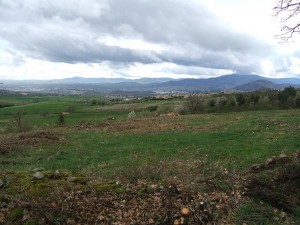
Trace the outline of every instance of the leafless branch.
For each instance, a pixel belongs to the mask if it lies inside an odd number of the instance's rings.
[[[297,18],[297,17],[300,12],[300,0],[278,0],[277,4],[274,8],[275,12],[275,16],[280,17],[282,17],[281,20],[284,25],[283,25],[282,29],[282,33],[275,37],[279,38],[285,42],[289,40],[296,33],[300,33],[300,24],[297,20],[297,22],[293,21],[291,23],[291,20]]]

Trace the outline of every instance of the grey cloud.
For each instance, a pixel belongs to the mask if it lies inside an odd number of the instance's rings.
[[[70,0],[50,0],[46,1],[32,0],[1,0],[0,5],[0,37],[7,40],[18,50],[32,57],[58,62],[76,63],[81,62],[85,63],[107,61],[119,63],[129,63],[139,62],[143,63],[166,62],[171,62],[181,65],[195,66],[211,68],[231,69],[243,72],[253,72],[254,68],[259,71],[259,57],[264,57],[272,53],[272,47],[266,43],[238,32],[229,27],[212,14],[202,5],[193,1],[173,0],[79,0],[75,2]],[[136,50],[106,45],[97,39],[108,36],[118,38],[139,39],[149,42],[168,46],[166,51],[158,52],[147,50]]]

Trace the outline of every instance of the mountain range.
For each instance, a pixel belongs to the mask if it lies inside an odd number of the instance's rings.
[[[134,80],[122,78],[89,78],[77,77],[44,81],[38,80],[28,80],[24,81],[14,80],[5,80],[1,81],[2,84],[0,88],[4,89],[27,90],[48,90],[52,89],[59,90],[71,90],[89,91],[109,93],[110,92],[120,91],[155,92],[162,92],[166,93],[171,92],[192,92],[197,91],[201,92],[216,91],[253,91],[263,89],[283,89],[284,87],[291,86],[300,87],[300,79],[296,78],[282,78],[278,79],[274,78],[268,78],[258,75],[235,74],[203,79],[183,79],[161,78],[143,78]]]

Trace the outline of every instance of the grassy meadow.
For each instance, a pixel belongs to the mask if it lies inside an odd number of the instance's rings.
[[[208,192],[205,179],[210,178],[218,190],[231,191],[234,185],[231,179],[231,174],[246,175],[253,164],[263,164],[267,159],[282,154],[289,156],[300,150],[300,109],[237,112],[223,113],[207,113],[192,115],[179,115],[171,112],[176,107],[184,103],[184,99],[166,100],[142,100],[138,102],[115,102],[104,105],[90,104],[91,99],[84,97],[70,97],[48,96],[37,97],[25,96],[0,98],[0,102],[15,105],[10,107],[0,108],[0,147],[6,154],[0,154],[0,173],[20,173],[37,168],[43,168],[47,171],[68,170],[75,174],[82,174],[90,179],[100,182],[109,182],[134,183],[144,180],[151,182],[166,183],[175,179],[185,182],[192,182],[194,188]],[[257,224],[255,218],[244,216],[250,214],[258,214],[252,211],[260,204],[248,199],[243,202],[231,216],[234,223],[241,224],[245,221],[250,224]],[[22,110],[22,120],[30,126],[30,131],[21,133],[8,131],[15,113]],[[268,205],[259,205],[268,212],[260,217],[260,224],[274,224],[275,215],[272,208]],[[65,117],[65,123],[62,127],[57,124],[59,112],[70,112]],[[47,132],[56,138],[47,140],[32,135]],[[297,213],[292,214],[291,219],[296,221],[299,216],[299,207]],[[156,110],[152,112],[145,110],[150,106],[158,106]],[[135,116],[127,117],[131,111],[135,111]],[[20,142],[20,135],[25,135],[25,139]],[[284,220],[280,217],[278,225]]]

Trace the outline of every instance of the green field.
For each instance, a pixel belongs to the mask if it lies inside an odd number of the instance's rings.
[[[1,154],[0,165],[0,173],[18,173],[31,170],[35,168],[43,168],[48,171],[63,170],[68,170],[75,174],[83,174],[93,180],[101,182],[120,181],[124,183],[135,183],[142,179],[153,182],[166,183],[175,178],[183,182],[200,181],[209,177],[213,178],[217,189],[225,192],[231,190],[233,185],[230,177],[218,177],[219,171],[226,171],[226,174],[245,175],[253,164],[263,164],[268,158],[282,154],[289,156],[300,150],[300,110],[280,110],[201,114],[195,115],[177,115],[167,114],[171,109],[182,103],[183,100],[142,101],[137,103],[113,103],[103,106],[89,104],[89,100],[72,97],[13,97],[0,100],[17,105],[0,109],[1,140],[0,149],[8,149],[5,154]],[[24,121],[30,125],[32,130],[24,134],[8,132],[6,128],[14,117],[14,113],[22,108]],[[249,200],[245,200],[245,204],[241,205],[231,217],[235,218],[235,223],[242,223],[242,217],[258,205]],[[66,123],[63,127],[56,124],[59,112],[71,110],[70,114],[65,116]],[[40,138],[31,138],[36,134],[47,132],[56,138],[52,140]],[[145,112],[144,109],[152,105],[159,105],[157,111],[163,112],[161,116],[154,112]],[[260,220],[267,224],[274,224],[274,220],[265,216]],[[128,118],[128,113],[134,110],[137,117]],[[198,190],[205,190],[205,184],[200,182],[198,186]],[[25,135],[29,141],[20,142],[20,135]],[[12,142],[11,147],[4,143]],[[116,119],[110,121],[111,116]],[[263,208],[268,209],[269,205]]]

